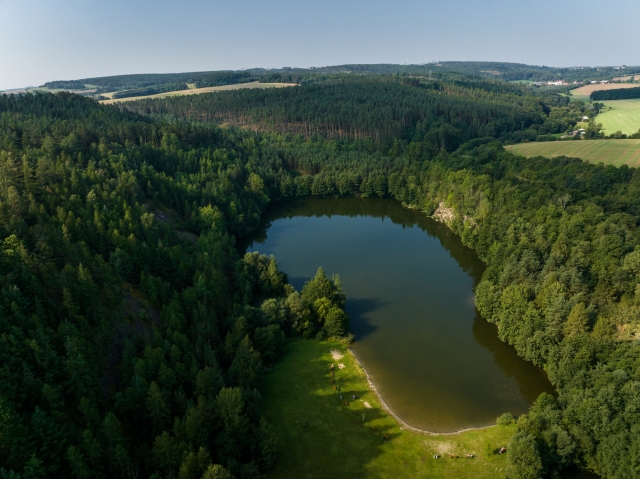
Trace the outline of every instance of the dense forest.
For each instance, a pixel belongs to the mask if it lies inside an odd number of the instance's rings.
[[[353,75],[333,77],[327,80],[282,90],[248,90],[166,99],[148,99],[119,105],[120,108],[169,120],[177,118],[196,122],[215,122],[252,129],[257,132],[295,133],[308,137],[315,135],[325,138],[359,140],[369,138],[379,141],[400,138],[409,141],[426,135],[431,143],[451,151],[472,138],[489,137],[518,141],[522,139],[545,140],[548,134],[565,132],[573,127],[587,107],[576,103],[570,105],[568,98],[556,96],[529,95],[526,87],[490,80],[476,79],[458,75],[449,75],[440,80],[431,80],[390,76],[369,76]]]
[[[633,99],[640,98],[640,87],[633,88],[623,88],[607,90],[598,90],[591,93],[590,99],[594,101],[619,100],[626,99]]]
[[[280,159],[259,157],[253,138],[243,138],[216,128],[158,124],[73,95],[33,95],[0,97],[0,292],[0,476],[13,478],[64,477],[163,477],[198,478],[257,477],[272,464],[276,450],[273,434],[259,412],[261,377],[277,357],[287,336],[343,336],[349,330],[339,279],[326,278],[321,271],[300,293],[292,289],[272,258],[251,254],[239,258],[234,247],[234,235],[242,235],[256,225],[284,168]]]
[[[253,478],[268,470],[278,452],[276,441],[260,411],[260,381],[289,338],[350,337],[339,278],[327,278],[321,270],[300,292],[292,289],[273,258],[252,254],[239,257],[234,242],[256,226],[268,202],[298,197],[370,196],[391,197],[429,214],[448,209],[453,215],[449,225],[488,265],[476,292],[477,308],[522,357],[545,368],[558,394],[541,396],[527,414],[518,418],[518,431],[508,447],[510,478],[553,476],[569,466],[584,466],[607,478],[637,477],[640,469],[640,287],[640,174],[636,169],[588,164],[576,159],[523,159],[502,149],[504,142],[538,138],[572,128],[588,107],[556,95],[533,95],[526,87],[456,74],[440,80],[343,74],[290,89],[222,93],[108,106],[71,94],[0,97],[0,358],[0,474],[7,478],[56,477]]]

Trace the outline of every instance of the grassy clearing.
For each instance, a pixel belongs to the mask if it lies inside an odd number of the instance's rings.
[[[268,476],[275,479],[294,478],[414,478],[418,477],[441,478],[489,478],[504,477],[507,456],[497,454],[499,447],[506,446],[516,426],[499,426],[447,436],[430,436],[401,429],[398,423],[383,410],[375,395],[369,388],[365,373],[343,344],[329,341],[301,341],[292,342],[265,382],[263,413],[274,427],[279,441],[280,453],[274,469]],[[329,367],[333,364],[343,363],[346,368],[334,370],[336,384],[349,405],[344,404],[333,389]],[[330,350],[338,350],[345,356],[337,362],[332,359]],[[465,454],[476,454],[472,459],[465,458]],[[433,454],[441,454],[441,459],[434,459]],[[391,438],[387,443],[384,434]],[[359,399],[352,400],[352,393]]]
[[[103,94],[103,96],[108,96],[110,100],[102,100],[100,103],[109,104],[153,98],[162,98],[174,96],[190,95],[220,91],[231,90],[235,90],[249,88],[273,88],[294,86],[296,84],[286,83],[260,83],[256,81],[252,82],[214,87],[199,88],[195,88],[158,94],[145,96],[134,97],[115,99],[110,98],[114,93],[107,94]]]
[[[640,99],[629,99],[627,100],[616,100],[603,102],[605,106],[605,111],[603,111],[595,118],[596,122],[602,124],[604,132],[608,135],[620,131],[626,134],[632,134],[637,132],[640,128]]]
[[[632,167],[640,167],[640,140],[577,140],[575,141],[537,142],[523,143],[504,147],[514,153],[529,157],[540,156],[551,157],[564,156],[578,158],[595,163],[601,162],[618,166],[625,164]]]
[[[637,87],[639,85],[633,84],[588,84],[576,89],[571,90],[571,99],[576,100],[590,101],[590,95],[593,91],[618,89],[629,88]]]

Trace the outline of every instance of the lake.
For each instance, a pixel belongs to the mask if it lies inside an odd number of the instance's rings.
[[[351,349],[368,373],[383,399],[394,413],[411,426],[434,432],[453,432],[461,429],[491,425],[500,414],[507,412],[517,415],[524,413],[541,392],[554,392],[544,371],[518,357],[514,349],[498,339],[496,327],[486,322],[475,310],[473,289],[482,275],[484,263],[447,228],[420,212],[403,208],[399,202],[389,199],[348,198],[344,199],[308,199],[274,204],[264,213],[262,227],[240,243],[240,248],[276,256],[280,270],[287,273],[290,283],[300,291],[321,265],[328,276],[339,273],[347,298],[346,309],[351,317],[351,329],[356,337]]]

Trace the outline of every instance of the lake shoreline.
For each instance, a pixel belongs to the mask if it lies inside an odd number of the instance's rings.
[[[456,212],[440,203],[434,215],[415,204],[405,204],[393,198],[309,198],[276,201],[261,219],[261,226],[239,242],[239,249],[276,255],[281,270],[286,272],[293,286],[299,289],[320,264],[327,271],[341,274],[348,300],[346,309],[354,321],[351,329],[359,341],[349,352],[362,371],[362,389],[371,391],[385,413],[403,430],[425,436],[455,436],[467,432],[478,432],[495,426],[497,417],[506,411],[518,415],[526,412],[541,390],[546,392],[548,380],[515,355],[513,349],[497,338],[497,332],[479,317],[473,303],[473,288],[486,266],[472,249],[464,245],[453,229]],[[453,348],[444,346],[450,337],[457,337],[455,343],[465,343],[464,350],[450,358]],[[433,370],[428,367],[441,361],[447,366]],[[381,327],[386,334],[371,335]],[[390,404],[404,405],[397,411]],[[389,249],[391,243],[402,247]],[[432,384],[444,385],[440,390]]]
[[[480,427],[466,428],[451,432],[435,432],[429,431],[412,426],[406,422],[394,412],[393,412],[379,392],[369,375],[367,371],[361,363],[351,348],[350,347],[346,349],[351,355],[355,363],[361,368],[365,375],[369,388],[377,398],[383,410],[393,418],[399,425],[400,429],[405,429],[417,433],[430,436],[452,436],[471,431],[478,431],[496,427],[496,424]]]

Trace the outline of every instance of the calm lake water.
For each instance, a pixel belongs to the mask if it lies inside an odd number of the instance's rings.
[[[299,290],[321,265],[328,276],[339,273],[347,298],[346,308],[351,317],[351,328],[356,337],[352,349],[368,373],[388,406],[409,425],[435,432],[450,432],[466,428],[494,424],[496,417],[505,412],[523,414],[540,393],[553,391],[544,371],[518,357],[513,348],[498,340],[496,328],[479,316],[475,309],[473,288],[479,280],[484,268],[474,251],[462,245],[460,239],[443,226],[419,212],[405,209],[396,200],[350,198],[293,201],[272,205],[264,215],[262,227],[244,242],[247,250],[275,255],[281,270],[287,273],[291,284]]]

